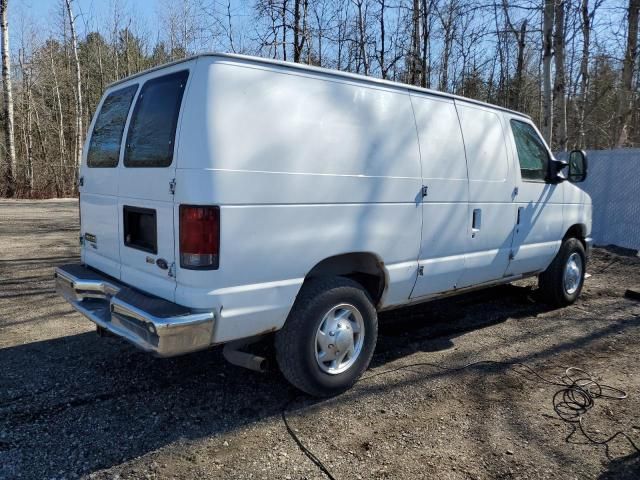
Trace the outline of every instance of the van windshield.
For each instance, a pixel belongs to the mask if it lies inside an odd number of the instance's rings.
[[[124,160],[125,167],[167,167],[172,164],[175,141],[175,136],[179,112],[188,75],[186,70],[149,80],[143,85],[135,106],[128,132]]]
[[[105,99],[96,120],[91,136],[87,157],[87,165],[92,168],[98,167],[105,168],[112,168],[117,166],[122,138],[126,121],[130,107],[138,85],[136,84],[110,93]]]

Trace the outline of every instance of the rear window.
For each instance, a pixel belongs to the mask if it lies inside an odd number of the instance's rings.
[[[134,96],[138,87],[137,84],[110,93],[105,99],[96,120],[90,141],[87,157],[87,163],[89,167],[112,168],[117,166],[119,157],[120,148],[127,116]]]
[[[125,167],[166,167],[172,164],[177,120],[188,75],[187,70],[149,80],[145,83],[142,88],[135,105],[127,136],[124,160]]]

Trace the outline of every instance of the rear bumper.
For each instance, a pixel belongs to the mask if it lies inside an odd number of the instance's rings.
[[[79,264],[71,264],[55,268],[56,289],[73,307],[97,325],[114,334],[127,340],[143,350],[162,356],[173,356],[207,348],[212,344],[214,321],[214,312],[196,312],[168,301],[141,293],[120,282]]]

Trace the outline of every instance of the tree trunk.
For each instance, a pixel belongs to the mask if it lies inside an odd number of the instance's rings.
[[[553,26],[554,0],[545,0],[543,18],[543,112],[542,132],[547,144],[551,145],[552,135],[552,102],[551,79],[552,38]]]
[[[418,85],[421,83],[420,78],[420,68],[421,64],[420,59],[420,5],[419,0],[413,0],[412,15],[412,33],[411,40],[410,63],[410,73],[409,82],[413,85]]]
[[[71,5],[72,0],[65,0],[70,24],[72,48],[75,74],[76,101],[75,110],[76,119],[75,144],[75,156],[74,160],[76,168],[74,172],[74,189],[82,157],[83,121],[82,91],[81,82],[81,72],[77,46],[77,38],[75,30],[75,22]]]
[[[302,49],[300,43],[301,32],[300,31],[301,16],[300,12],[301,6],[301,0],[294,0],[294,14],[293,37],[294,57],[293,61],[296,63],[300,63]]]
[[[518,48],[515,78],[515,86],[511,100],[511,106],[517,110],[522,109],[523,83],[524,55],[526,44],[527,21],[526,17],[523,21],[519,30],[517,30],[511,21],[509,13],[509,9],[507,0],[503,0],[502,3],[503,8],[507,25],[509,29],[516,39]]]
[[[632,96],[633,98],[632,85],[634,68],[638,53],[638,28],[640,13],[640,0],[629,0],[628,15],[627,43],[625,56],[623,61],[623,65],[621,79],[621,86],[618,92],[617,112],[616,116],[617,120],[617,140],[615,146],[618,148],[624,147],[627,143],[628,137],[628,123],[632,113]]]
[[[4,192],[6,196],[10,197],[16,194],[16,171],[17,167],[15,149],[14,120],[14,111],[11,82],[10,61],[9,36],[8,25],[8,0],[0,0],[1,55],[2,59],[2,77],[4,100],[4,107],[3,111],[4,115],[5,145],[6,152],[5,157],[7,165],[5,169],[4,178],[5,183]]]
[[[54,81],[53,88],[53,93],[55,98],[57,119],[59,155],[59,171],[55,178],[62,179],[57,186],[57,192],[58,196],[65,195],[66,187],[64,180],[65,176],[65,169],[66,145],[64,131],[64,121],[62,105],[58,80],[56,72],[56,67],[54,61],[53,53],[51,49],[49,49],[51,64],[52,76]],[[49,164],[49,159],[44,160]]]
[[[283,60],[286,61],[287,59],[287,34],[286,36],[287,28],[287,0],[283,0],[282,5],[282,44]]]
[[[422,43],[421,62],[422,66],[421,87],[426,88],[430,87],[430,73],[431,68],[430,55],[430,12],[429,10],[430,4],[429,0],[422,0],[422,10],[421,14],[422,22]]]
[[[359,42],[359,48],[360,60],[362,64],[364,72],[363,71],[364,75],[369,75],[369,65],[366,48],[365,16],[363,12],[363,0],[357,0],[356,4],[358,12],[358,19],[357,21],[359,37],[358,44]]]
[[[33,141],[32,126],[33,128],[31,102],[32,104],[31,93],[31,68],[25,64],[24,51],[19,53],[19,60],[23,83],[22,91],[22,107],[24,147],[25,159],[25,184],[30,197],[33,193],[33,182],[34,178],[33,169]]]
[[[554,129],[556,136],[556,146],[559,151],[567,151],[567,124],[565,70],[565,0],[556,0],[555,5],[555,30],[553,38],[555,66],[554,96],[553,100],[556,111],[553,117],[554,123]]]
[[[439,90],[443,91],[447,91],[449,79],[449,64],[454,36],[453,27],[455,13],[453,5],[449,5],[446,19],[442,19],[442,23],[444,34],[444,42],[442,54],[442,63]]]
[[[386,52],[385,37],[386,33],[385,30],[385,8],[386,10],[385,0],[379,0],[380,6],[380,14],[379,18],[380,28],[380,42],[379,59],[381,74],[381,78],[386,79],[387,77],[387,71],[385,65],[385,56]]]
[[[582,0],[581,5],[581,25],[583,45],[582,50],[582,55],[580,67],[580,77],[581,81],[580,90],[580,97],[578,103],[578,137],[577,145],[582,149],[586,148],[585,121],[585,114],[587,98],[589,86],[589,71],[588,67],[589,63],[590,47],[590,17],[588,9],[588,0]]]

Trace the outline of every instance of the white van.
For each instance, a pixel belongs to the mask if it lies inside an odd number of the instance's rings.
[[[77,309],[97,325],[100,332],[115,334],[156,355],[171,356],[226,343],[225,355],[231,362],[258,369],[264,366],[263,358],[239,349],[253,339],[274,331],[276,360],[285,377],[298,388],[312,395],[332,395],[349,388],[368,367],[377,341],[377,312],[538,274],[543,298],[558,306],[573,303],[581,291],[591,239],[591,199],[574,184],[587,176],[584,152],[572,151],[568,163],[555,160],[529,116],[472,100],[402,84],[296,64],[235,55],[206,54],[144,72],[108,86],[90,127],[80,174],[81,264],[57,267],[57,289]]]

